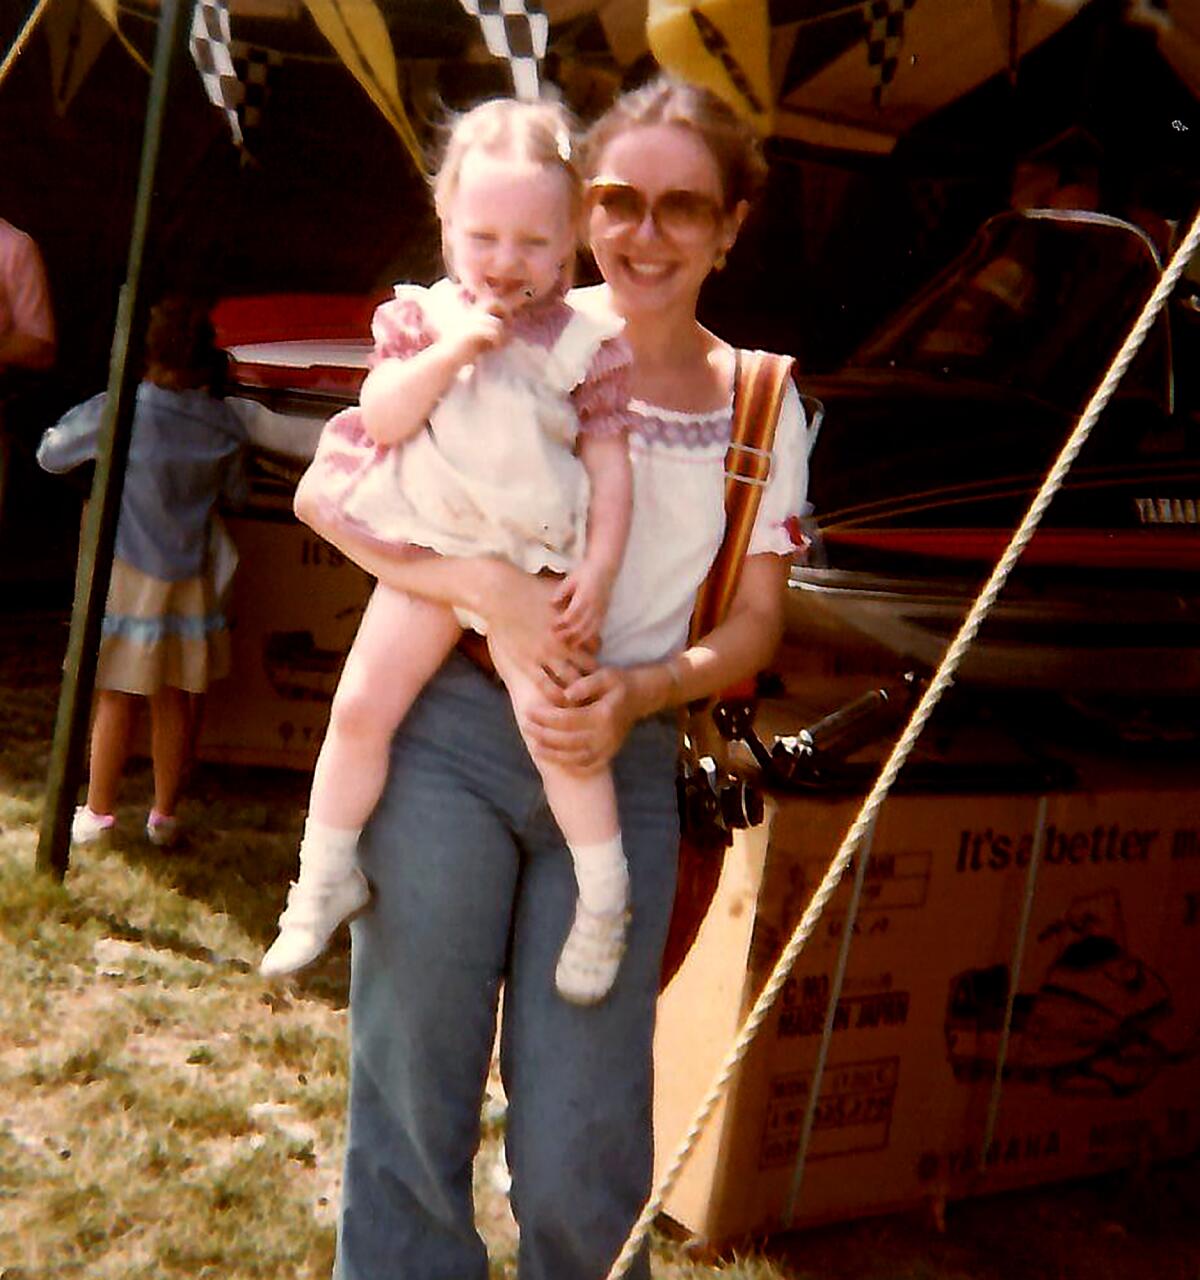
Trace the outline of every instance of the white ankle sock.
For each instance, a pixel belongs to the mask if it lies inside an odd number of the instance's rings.
[[[346,877],[356,865],[356,849],[362,828],[338,828],[320,822],[309,816],[306,821],[299,852],[300,862],[300,878],[319,881],[336,880]]]
[[[628,903],[629,889],[628,867],[623,851],[621,836],[617,834],[612,840],[594,844],[570,846],[570,851],[574,864],[580,899],[587,910],[597,914],[613,914],[624,910]]]

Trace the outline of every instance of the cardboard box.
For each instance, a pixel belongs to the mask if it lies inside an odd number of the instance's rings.
[[[258,505],[244,515],[225,517],[240,556],[231,602],[232,668],[230,678],[213,684],[206,698],[198,749],[200,759],[242,764],[311,769],[325,731],[332,694],[373,583],[371,578],[292,516],[289,504]]]
[[[1038,803],[1036,795],[894,795],[880,813],[794,1217],[788,1221],[801,1129],[853,879],[848,871],[664,1209],[700,1238],[716,1241],[1091,1173],[1137,1160],[1191,1152],[1200,1140],[1200,985],[1194,980],[1200,930],[1200,800],[1193,788],[1159,789],[1126,780],[1122,789],[1049,796],[1045,853],[1037,876],[995,1138],[988,1152],[981,1151]],[[670,1158],[736,1033],[859,808],[858,800],[801,797],[770,804],[767,824],[737,839],[695,946],[661,1000],[656,1051],[656,1132],[659,1172]]]

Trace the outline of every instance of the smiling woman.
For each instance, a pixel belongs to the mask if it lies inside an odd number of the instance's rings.
[[[622,332],[634,355],[625,425],[634,498],[624,556],[601,613],[598,656],[581,644],[565,597],[553,582],[495,559],[389,555],[373,540],[316,514],[302,484],[297,508],[383,584],[482,618],[491,643],[537,692],[515,716],[506,694],[473,662],[455,655],[430,679],[396,735],[381,799],[359,847],[374,903],[354,924],[350,1116],[337,1275],[343,1280],[389,1275],[401,1255],[413,1273],[484,1280],[488,1264],[473,1227],[467,1182],[501,987],[505,998],[501,1063],[509,1104],[506,1140],[520,1240],[519,1270],[529,1280],[595,1280],[611,1264],[647,1192],[651,1173],[651,1045],[662,955],[673,900],[678,839],[675,708],[718,691],[766,664],[780,635],[791,517],[799,512],[805,485],[805,421],[794,387],[784,394],[773,457],[736,593],[724,622],[689,644],[692,604],[722,542],[726,456],[731,439],[735,352],[695,318],[699,287],[732,245],[763,171],[751,129],[707,93],[663,80],[620,100],[595,127],[582,154],[582,176],[593,180],[585,226],[606,286],[567,295],[573,316]],[[574,777],[614,777],[631,913],[624,953],[604,998],[582,1010],[555,997],[563,939],[573,936],[585,887],[571,873],[546,766]],[[445,201],[451,256],[465,283],[507,296],[513,284],[536,285],[533,271],[514,269],[520,244],[496,268],[458,260],[456,216],[463,195],[489,249],[513,235],[510,212],[475,204],[469,187],[488,173],[463,167],[458,194]],[[498,419],[481,414],[471,419],[467,449]],[[644,1253],[630,1274],[647,1280]]]

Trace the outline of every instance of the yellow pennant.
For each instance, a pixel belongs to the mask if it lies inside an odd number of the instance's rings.
[[[73,0],[66,4],[61,0],[47,12],[44,23],[50,58],[52,100],[56,115],[62,117],[112,34],[111,28],[93,5],[84,0]]]
[[[419,142],[406,114],[400,94],[395,56],[387,23],[373,0],[305,0],[305,4],[322,33],[395,130],[420,171],[425,167]]]
[[[117,0],[92,0],[95,7],[109,24],[121,44],[138,65],[149,74],[151,69],[149,65],[138,50],[122,32],[119,25]]]
[[[772,110],[769,53],[770,26],[767,0],[649,0],[646,37],[660,67],[686,81],[712,90],[764,135],[771,132]]]

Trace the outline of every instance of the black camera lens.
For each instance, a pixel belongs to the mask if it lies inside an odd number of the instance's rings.
[[[733,779],[722,787],[719,795],[721,819],[728,829],[741,829],[757,825],[763,820],[764,812],[763,798],[759,790],[749,782],[741,779]]]

